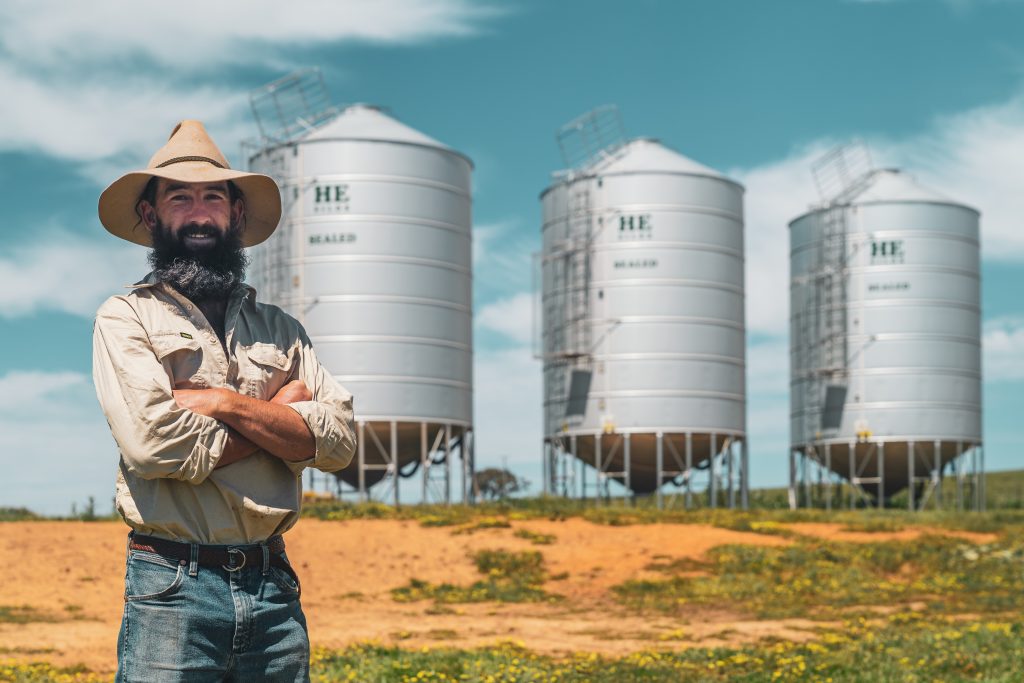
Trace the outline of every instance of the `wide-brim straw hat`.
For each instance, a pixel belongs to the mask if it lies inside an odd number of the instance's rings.
[[[275,181],[270,176],[233,170],[201,123],[194,120],[184,120],[174,128],[167,143],[151,158],[146,169],[128,173],[114,182],[100,195],[98,209],[100,221],[109,232],[118,237],[143,246],[152,246],[150,231],[137,213],[136,206],[149,180],[154,177],[189,183],[232,181],[243,194],[245,206],[244,230],[241,236],[243,246],[248,247],[261,243],[273,233],[279,223],[282,209],[280,191]]]

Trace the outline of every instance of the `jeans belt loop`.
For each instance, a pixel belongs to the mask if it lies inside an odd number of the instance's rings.
[[[262,552],[262,573],[265,577],[269,573],[270,559],[270,552],[267,544],[268,543],[264,542],[260,544],[260,548]]]
[[[196,577],[198,573],[198,565],[199,545],[192,542],[190,546],[189,576]]]

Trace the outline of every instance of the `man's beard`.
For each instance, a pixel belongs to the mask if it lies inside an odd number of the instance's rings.
[[[239,225],[234,221],[225,233],[214,230],[215,244],[208,249],[194,250],[185,245],[184,237],[192,232],[210,232],[196,224],[185,224],[178,232],[176,237],[159,219],[152,232],[153,249],[147,257],[157,279],[170,285],[190,300],[198,303],[210,300],[225,300],[242,280],[249,260],[242,247]]]

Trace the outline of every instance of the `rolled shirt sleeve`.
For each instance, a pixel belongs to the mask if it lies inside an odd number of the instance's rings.
[[[318,360],[310,342],[304,331],[300,331],[298,377],[307,387],[313,395],[312,400],[288,404],[304,419],[315,440],[315,454],[313,458],[302,461],[287,463],[293,472],[299,473],[306,467],[313,467],[325,472],[333,472],[343,469],[351,462],[356,447],[352,395],[334,379],[330,373]]]
[[[173,398],[171,378],[155,351],[134,309],[123,297],[112,297],[100,307],[94,324],[93,375],[97,395],[127,470],[142,479],[170,478],[194,484],[202,483],[216,466],[223,452],[228,436],[228,429],[217,420],[180,407]]]

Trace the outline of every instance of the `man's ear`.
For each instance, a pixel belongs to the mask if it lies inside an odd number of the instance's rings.
[[[231,220],[233,224],[241,225],[245,214],[245,208],[244,201],[240,198],[234,201],[231,207]]]
[[[146,227],[150,230],[152,230],[156,227],[157,219],[155,207],[146,200],[144,199],[139,201],[138,206],[138,213]]]

